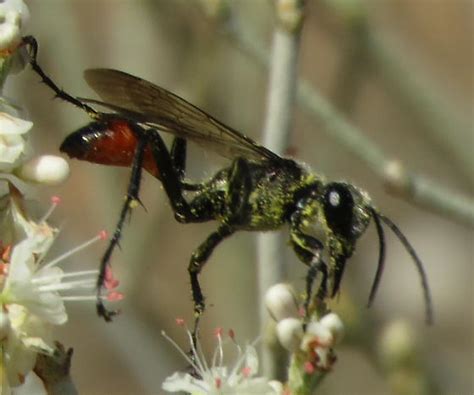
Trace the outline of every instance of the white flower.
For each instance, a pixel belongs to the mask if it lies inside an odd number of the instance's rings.
[[[233,341],[233,334],[229,335],[237,352],[236,362],[230,367],[224,366],[224,356],[222,336],[222,330],[218,329],[216,335],[218,343],[210,366],[202,354],[199,343],[195,346],[189,331],[187,331],[190,340],[192,356],[190,357],[179,348],[175,342],[163,333],[166,338],[177,348],[194,370],[193,374],[177,372],[167,378],[161,387],[166,391],[173,392],[183,391],[195,395],[250,395],[254,394],[265,395],[276,395],[282,393],[282,387],[280,383],[270,381],[263,377],[256,377],[258,369],[258,360],[256,350],[252,345],[248,345],[243,349]]]
[[[8,381],[5,385],[13,387],[22,384],[26,375],[33,368],[37,353],[52,354],[54,350],[51,337],[52,326],[67,322],[67,314],[64,304],[65,300],[96,300],[95,289],[98,270],[65,272],[57,265],[71,255],[86,247],[97,240],[106,238],[105,233],[101,232],[97,237],[49,262],[45,262],[45,257],[59,230],[48,225],[45,220],[52,210],[52,208],[38,224],[26,217],[21,209],[21,199],[17,196],[11,198],[12,204],[9,212],[17,229],[12,234],[25,234],[24,239],[13,244],[3,244],[0,249],[0,345],[1,349],[0,366],[0,376]],[[105,285],[110,292],[107,298],[115,300],[121,295],[111,290],[119,284],[108,271]],[[54,198],[53,209],[58,199]],[[80,293],[71,296],[71,291]]]
[[[22,0],[5,0],[0,3],[0,51],[10,49],[19,43],[22,37],[22,32],[28,21],[29,17],[29,12],[27,7]]]
[[[4,112],[0,112],[0,172],[6,172],[10,171],[18,165],[25,154],[26,146],[26,141],[24,135],[32,128],[33,123],[16,117]]]

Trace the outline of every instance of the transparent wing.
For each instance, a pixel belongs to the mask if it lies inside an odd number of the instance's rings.
[[[176,95],[147,81],[120,71],[111,69],[90,69],[85,71],[84,76],[88,84],[94,89],[104,102],[88,99],[83,100],[91,103],[98,104],[112,110],[125,115],[141,123],[190,140],[221,155],[231,158],[242,156],[253,159],[268,159],[277,160],[281,158],[270,150],[258,144],[250,138],[225,125],[202,110]]]

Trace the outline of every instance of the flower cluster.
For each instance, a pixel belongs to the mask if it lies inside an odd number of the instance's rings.
[[[258,369],[258,359],[254,345],[246,345],[243,349],[235,340],[235,335],[233,331],[229,331],[226,340],[230,342],[236,353],[235,362],[230,366],[225,365],[224,346],[223,330],[219,328],[214,331],[218,342],[210,365],[207,361],[202,352],[199,341],[195,344],[188,329],[187,332],[190,343],[191,355],[186,354],[173,340],[163,333],[166,338],[176,347],[186,360],[192,370],[192,374],[177,372],[166,379],[161,388],[169,392],[175,392],[184,391],[191,394],[234,395],[250,395],[254,394],[265,395],[277,395],[283,393],[283,388],[281,383],[256,376]],[[183,325],[183,320],[178,320],[179,325]]]
[[[52,198],[52,208],[38,221],[32,219],[25,208],[23,194],[16,188],[22,186],[24,182],[45,185],[56,185],[64,181],[69,175],[69,164],[61,157],[52,155],[32,156],[28,145],[28,135],[33,126],[31,121],[24,119],[22,108],[1,95],[4,81],[10,73],[20,71],[25,64],[26,52],[21,39],[30,14],[23,0],[2,0],[0,6],[0,227],[0,394],[46,394],[43,383],[56,374],[68,375],[68,369],[62,369],[70,363],[71,352],[53,342],[52,328],[68,321],[64,302],[72,300],[96,300],[97,270],[91,270],[65,273],[58,265],[71,255],[94,242],[106,238],[104,231],[95,238],[49,262],[45,258],[59,231],[45,222],[59,202],[58,198]],[[106,278],[107,299],[118,300],[122,295],[114,290],[119,284],[108,270]],[[64,361],[64,366],[54,365],[59,360]],[[33,367],[38,374],[39,378],[33,373]],[[58,359],[58,355],[64,355],[63,359]],[[46,372],[43,378],[39,372]],[[53,365],[57,371],[51,371]]]
[[[3,228],[0,252],[0,345],[2,352],[0,359],[1,375],[4,379],[1,389],[18,386],[24,382],[27,375],[33,368],[38,353],[52,355],[55,350],[52,339],[52,326],[66,323],[67,319],[64,301],[95,300],[95,287],[98,270],[89,270],[65,273],[58,265],[71,255],[95,242],[107,238],[104,231],[95,238],[49,262],[44,259],[59,231],[45,222],[48,216],[59,202],[58,198],[52,198],[53,206],[39,223],[32,220],[24,213],[22,195],[11,186],[10,194],[3,198],[5,205],[0,213],[0,217],[9,227]],[[109,291],[108,298],[115,301],[120,298],[120,294],[114,290],[119,284],[109,271],[107,281]]]
[[[58,156],[46,155],[30,158],[28,156],[27,136],[34,124],[30,121],[23,119],[21,107],[14,104],[7,98],[0,96],[0,178],[8,178],[12,175],[25,181],[50,185],[56,185],[64,181],[69,176],[69,167],[66,161]],[[5,0],[0,3],[0,93],[4,82],[9,73],[21,70],[25,62],[23,61],[24,49],[21,44],[22,34],[29,16],[28,9],[22,0]]]
[[[292,380],[299,382],[308,382],[304,377],[321,375],[330,370],[336,360],[333,348],[343,338],[344,327],[339,317],[335,314],[330,312],[320,316],[312,315],[309,322],[305,323],[298,305],[297,300],[292,288],[285,284],[277,284],[268,290],[266,294],[266,306],[271,315],[276,322],[276,334],[283,347],[292,353],[292,362],[290,368],[290,388]],[[299,376],[301,380],[295,380],[295,376]]]

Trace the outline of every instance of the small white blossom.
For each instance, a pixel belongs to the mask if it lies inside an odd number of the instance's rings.
[[[334,345],[334,338],[330,330],[319,322],[311,322],[307,327],[300,346],[301,350],[308,355],[305,369],[309,370],[313,369],[316,370],[326,370],[330,369],[335,360],[332,348]]]
[[[275,321],[279,321],[286,318],[295,318],[299,317],[299,313],[297,300],[291,285],[279,283],[269,288],[265,294],[265,304],[270,314]]]
[[[292,352],[296,351],[299,347],[304,333],[302,320],[294,318],[285,318],[277,323],[276,330],[278,339],[283,347],[287,350]]]
[[[190,341],[192,356],[190,357],[178,347],[174,341],[164,334],[164,335],[180,352],[191,366],[195,374],[177,372],[167,378],[161,387],[166,391],[171,392],[183,391],[195,395],[204,395],[208,394],[217,395],[277,395],[282,393],[282,384],[271,381],[263,377],[257,377],[258,361],[256,350],[252,345],[248,345],[243,349],[234,342],[238,355],[236,361],[232,366],[225,366],[222,335],[222,330],[218,329],[216,335],[218,343],[210,366],[202,354],[199,343],[195,346],[192,340],[191,334],[187,331]],[[233,333],[230,337],[233,341]]]
[[[283,284],[278,284],[270,288],[266,295],[266,302],[269,312],[276,321],[276,334],[279,341],[284,348],[291,352],[298,358],[294,359],[303,363],[297,366],[307,374],[312,374],[318,371],[323,372],[330,370],[336,359],[333,347],[340,342],[344,334],[344,326],[340,318],[334,313],[328,313],[319,318],[317,314],[312,315],[309,322],[304,325],[304,320],[301,315],[297,315],[298,309],[293,289],[289,285]]]
[[[21,179],[27,182],[34,182],[46,185],[58,185],[65,181],[68,178],[70,171],[69,165],[67,161],[61,157],[53,155],[42,155],[34,158],[18,167],[15,171],[14,174]]]
[[[0,51],[10,49],[18,44],[21,40],[24,28],[27,24],[29,17],[29,12],[25,3],[21,0],[5,0],[0,2]]]
[[[0,112],[0,172],[9,172],[17,166],[23,158],[26,148],[26,140],[24,135],[32,128],[33,123],[16,117],[4,112]]]
[[[344,335],[344,325],[342,321],[338,315],[334,313],[328,313],[321,318],[319,323],[329,330],[332,335],[334,340],[334,344],[338,344],[342,339]]]

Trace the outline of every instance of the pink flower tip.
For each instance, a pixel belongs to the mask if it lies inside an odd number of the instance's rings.
[[[228,334],[228,335],[233,341],[235,338],[235,333],[233,329],[229,329]]]
[[[305,373],[309,374],[313,374],[315,371],[315,366],[310,362],[308,361],[304,363],[304,369]]]
[[[116,291],[112,291],[108,293],[107,298],[108,301],[113,302],[119,301],[123,300],[124,296],[123,293]]]
[[[111,290],[118,287],[120,283],[114,276],[111,268],[110,265],[107,265],[105,270],[105,274],[104,287],[109,290]]]
[[[220,389],[222,385],[222,381],[221,378],[217,378],[216,377],[215,382],[216,389]]]
[[[110,280],[106,280],[104,283],[104,287],[108,290],[112,290],[118,287],[120,283],[120,281],[116,279],[112,279]]]
[[[105,230],[101,230],[98,234],[99,239],[102,240],[107,240],[108,238],[108,232]]]
[[[185,320],[182,318],[176,318],[175,321],[178,326],[184,326],[185,324]]]
[[[218,327],[214,329],[214,336],[218,337],[222,337],[223,332],[223,328],[222,327]]]
[[[59,205],[61,202],[61,198],[58,196],[52,196],[51,199],[51,203],[54,205]]]
[[[245,378],[249,378],[251,375],[252,371],[250,367],[248,366],[247,366],[242,369],[242,374]]]

